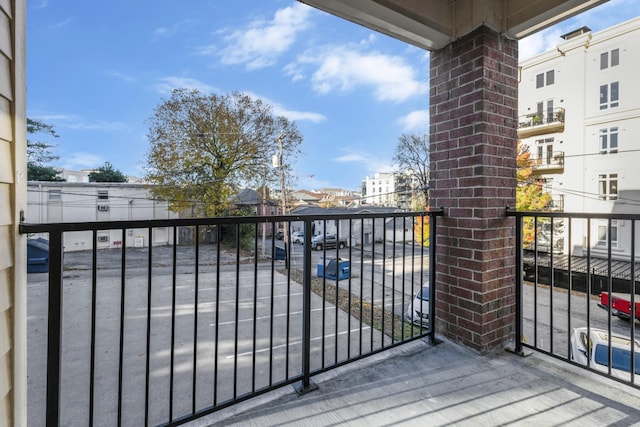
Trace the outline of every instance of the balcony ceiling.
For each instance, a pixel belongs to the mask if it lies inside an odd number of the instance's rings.
[[[520,39],[605,2],[609,0],[371,0],[298,0],[303,3],[395,38],[428,50],[439,50],[461,37],[484,25],[513,39]]]

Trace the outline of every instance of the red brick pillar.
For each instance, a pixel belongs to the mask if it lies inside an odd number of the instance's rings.
[[[445,217],[438,219],[436,259],[436,300],[437,332],[483,353],[500,347],[513,338],[515,327],[515,221],[505,216],[505,206],[515,206],[518,49],[517,41],[507,39],[486,27],[481,27],[443,49],[431,53],[430,78],[430,166],[431,170],[430,207],[445,207]]]

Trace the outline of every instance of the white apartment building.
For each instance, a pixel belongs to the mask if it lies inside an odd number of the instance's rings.
[[[387,207],[395,207],[406,210],[411,210],[413,200],[416,195],[418,185],[414,177],[409,173],[405,174],[399,173],[377,173],[372,177],[367,176],[363,183],[363,187],[362,204]]]
[[[364,188],[363,200],[364,204],[380,206],[396,206],[395,181],[395,173],[375,173],[373,177],[367,176],[363,182],[363,190]]]
[[[567,212],[640,213],[640,82],[638,78],[640,67],[640,17],[593,34],[586,26],[564,36],[557,48],[521,62],[520,68],[518,138],[529,147],[534,164],[534,175],[541,179],[545,190],[552,194],[554,208]],[[593,254],[607,254],[607,222],[593,220],[591,226],[591,241],[587,242],[587,225],[583,222],[572,224],[572,241],[564,240],[564,250],[570,244],[574,255],[580,255],[590,245]],[[630,223],[614,220],[611,229],[613,257],[629,257],[631,242]]]
[[[167,201],[154,199],[147,186],[138,184],[120,183],[47,182],[31,181],[27,183],[27,205],[26,222],[33,223],[127,221],[177,218],[179,216],[169,211]],[[98,232],[96,246],[100,249],[120,247],[125,240],[127,246],[142,246],[171,244],[173,240],[172,234],[168,228],[153,228],[153,235],[149,236],[149,229],[128,229],[126,239],[119,230],[104,230]],[[64,251],[88,250],[92,248],[92,232],[82,232],[64,233]]]

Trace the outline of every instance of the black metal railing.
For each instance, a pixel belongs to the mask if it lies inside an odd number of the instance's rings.
[[[543,156],[531,155],[531,166],[533,171],[547,171],[553,169],[564,169],[564,152],[560,151],[554,151],[551,156],[541,155]]]
[[[21,224],[19,232],[48,238],[48,254],[37,259],[46,264],[29,276],[29,424],[36,425],[178,425],[291,383],[301,394],[314,388],[312,376],[418,338],[434,339],[435,287],[429,287],[428,311],[407,309],[424,284],[436,282],[434,259],[437,211],[387,214],[217,218],[44,224]],[[335,234],[335,240],[320,245],[311,238]],[[286,229],[284,240],[279,240],[271,230]]]
[[[545,114],[540,112],[531,114],[524,115],[519,117],[518,129],[529,128],[527,127],[537,126],[554,123],[564,123],[565,119],[565,108],[558,107],[549,112]]]
[[[627,320],[640,317],[638,289],[639,273],[636,268],[636,259],[639,255],[636,250],[636,228],[640,215],[626,214],[585,213],[519,212],[507,209],[507,215],[516,217],[516,264],[516,306],[515,349],[519,354],[527,347],[638,388],[638,376],[640,372],[640,340],[634,322]]]

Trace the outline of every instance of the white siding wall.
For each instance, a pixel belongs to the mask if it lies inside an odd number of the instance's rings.
[[[28,205],[26,221],[32,223],[77,222],[146,220],[178,218],[178,214],[170,213],[167,201],[153,200],[146,186],[137,184],[42,182],[29,182],[27,193]],[[88,250],[92,248],[92,232],[74,232],[64,234],[64,251]],[[120,230],[98,232],[97,248],[108,248],[119,247],[124,240]],[[127,230],[127,246],[148,246],[150,241],[147,229]],[[172,244],[173,234],[163,229],[155,228],[152,245]],[[99,199],[99,192],[106,192],[107,199]],[[39,237],[48,238],[45,234]]]
[[[0,425],[26,425],[26,250],[25,239],[18,234],[20,211],[26,210],[26,175],[25,70],[25,22],[26,2],[22,0],[0,0]]]

